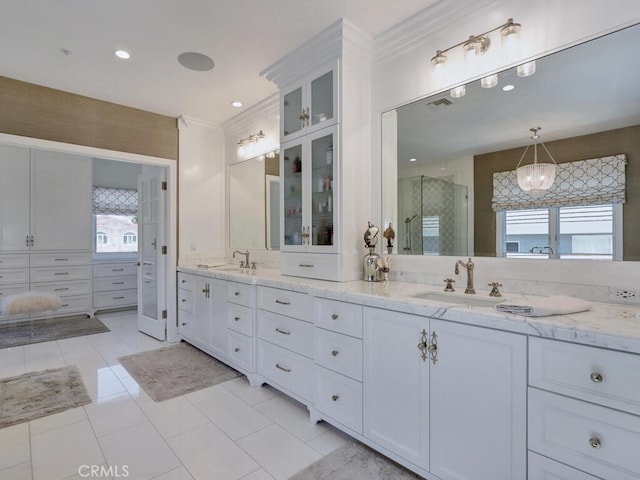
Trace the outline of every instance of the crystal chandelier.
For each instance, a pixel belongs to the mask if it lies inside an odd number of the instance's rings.
[[[527,146],[516,168],[517,178],[518,183],[521,189],[533,196],[537,196],[542,194],[553,185],[555,178],[557,164],[543,142],[539,142],[553,163],[538,163],[538,140],[539,138],[538,131],[542,128],[536,127],[530,129],[533,134],[533,149],[534,155],[532,164],[520,166],[525,156],[531,145]]]

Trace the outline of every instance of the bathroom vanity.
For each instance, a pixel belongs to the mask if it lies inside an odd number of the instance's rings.
[[[206,299],[207,286],[222,292],[219,297],[209,292],[209,301],[219,303],[198,313],[190,306],[179,311],[181,337],[247,375],[253,386],[267,383],[309,407],[311,421],[324,420],[428,479],[541,479],[545,478],[578,479],[640,479],[640,465],[634,446],[640,443],[640,310],[637,306],[595,303],[589,312],[547,317],[524,317],[496,312],[491,303],[467,305],[463,294],[452,294],[450,302],[441,288],[415,283],[330,282],[284,276],[277,270],[262,269],[250,274],[233,268],[203,270],[181,266],[178,285],[193,285],[191,292]],[[522,300],[523,296],[506,294],[510,300]],[[488,291],[479,291],[474,298],[488,296]],[[190,329],[193,321],[202,325],[198,330]],[[247,352],[242,361],[237,360],[239,352]],[[223,351],[213,345],[227,345]]]

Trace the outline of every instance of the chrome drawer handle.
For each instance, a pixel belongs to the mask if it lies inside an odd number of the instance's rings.
[[[121,268],[117,269],[112,269],[112,272],[119,272],[124,271],[124,268]]]
[[[279,328],[275,328],[275,331],[281,334],[286,335],[290,335],[291,333],[291,332],[283,330]]]
[[[283,366],[278,363],[274,366],[279,369],[283,371],[288,373],[291,372],[291,369],[287,367]]]
[[[236,353],[240,351],[240,349],[241,348],[237,347],[234,349],[234,353],[235,351]]]
[[[334,395],[330,398],[332,398],[332,401],[336,402],[339,398],[339,395]]]
[[[67,287],[62,287],[60,288],[55,288],[54,291],[66,291],[70,289]]]
[[[275,303],[283,305],[290,305],[290,302],[286,301],[284,301],[276,299],[275,302]]]
[[[339,353],[339,351],[335,350],[334,350],[331,352],[332,356],[336,357]]]
[[[112,285],[122,285],[125,283],[122,281],[118,282],[112,282]]]
[[[63,275],[67,275],[70,273],[68,272],[55,272],[54,275],[57,276]]]
[[[69,307],[69,304],[62,304],[61,307]]]
[[[602,448],[601,447],[601,440],[597,437],[593,437],[589,439],[589,442],[590,446],[596,449]]]
[[[314,264],[299,264],[299,267],[306,268],[313,268],[314,266]]]
[[[331,319],[333,320],[337,320],[339,317],[339,315],[334,313],[334,314],[331,315]]]
[[[241,317],[238,316],[234,317],[234,321],[236,321],[236,322],[240,320],[240,318]]]
[[[181,279],[181,283],[186,283],[187,281],[183,279],[182,281]]]
[[[234,296],[239,296],[240,294],[240,292],[239,291],[235,291],[234,294]]]
[[[114,299],[112,300],[116,300],[123,299],[126,297],[122,296],[117,296],[112,298]]]
[[[187,302],[187,299],[183,298],[182,297],[181,302],[185,303],[183,302]]]
[[[597,383],[602,383],[603,379],[603,375],[600,373],[596,372],[592,372],[590,375],[590,378],[592,382]]]
[[[60,261],[69,261],[69,259],[67,258],[56,258],[53,260],[57,262]]]

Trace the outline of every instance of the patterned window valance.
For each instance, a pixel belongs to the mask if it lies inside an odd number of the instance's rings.
[[[625,153],[612,156],[558,164],[555,181],[551,188],[541,195],[533,197],[518,187],[516,171],[497,172],[493,174],[493,192],[492,207],[494,211],[553,207],[562,206],[592,205],[610,203],[625,203],[625,168],[627,161]]]
[[[137,215],[138,211],[138,194],[137,190],[123,189],[104,187],[94,187],[93,194],[93,213],[105,215]]]

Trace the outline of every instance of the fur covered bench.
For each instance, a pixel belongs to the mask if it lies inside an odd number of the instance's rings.
[[[10,294],[2,298],[0,302],[0,313],[7,315],[29,314],[56,310],[61,306],[61,301],[60,297],[54,294],[46,292],[29,291],[24,293]]]

